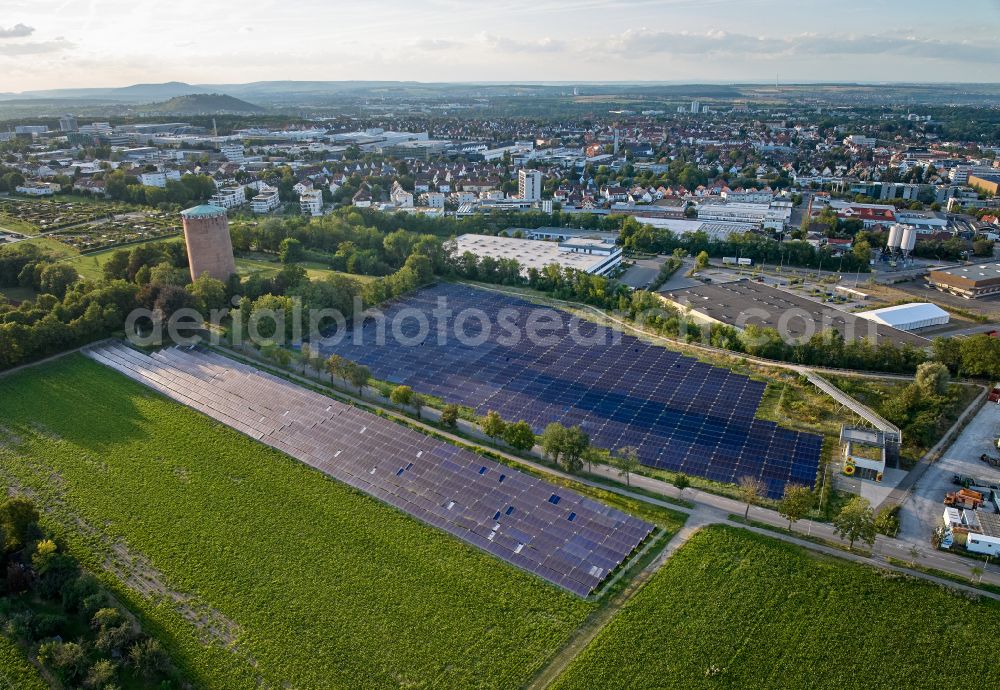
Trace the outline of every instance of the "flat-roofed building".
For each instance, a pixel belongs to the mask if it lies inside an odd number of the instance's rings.
[[[1000,554],[1000,516],[984,510],[979,510],[974,512],[962,511],[969,515],[965,520],[970,523],[970,530],[966,540],[966,548],[971,552],[995,556]],[[974,514],[975,520],[971,519]]]
[[[937,289],[970,299],[1000,295],[1000,262],[995,261],[979,264],[938,269],[930,271],[927,277],[928,282]]]
[[[841,443],[843,450],[843,471],[845,475],[876,481],[882,481],[887,459],[887,445],[884,433],[879,430],[844,426],[841,431]]]
[[[869,311],[859,312],[858,316],[904,331],[910,331],[949,323],[950,318],[948,312],[932,303],[911,303],[881,308]]]
[[[464,234],[455,239],[457,255],[470,252],[481,258],[487,256],[496,259],[516,259],[525,275],[530,268],[539,270],[554,264],[564,268],[571,268],[595,275],[606,275],[621,264],[622,250],[612,242],[600,239],[573,238],[563,242],[523,239],[499,236]]]
[[[741,203],[707,203],[699,205],[697,211],[698,219],[704,221],[716,221],[752,224],[756,227],[777,230],[782,230],[789,221],[791,216],[791,202],[773,202],[769,204]]]
[[[269,213],[277,209],[280,205],[279,191],[275,188],[267,188],[262,190],[251,199],[251,208],[253,213],[258,214],[264,214]]]
[[[836,329],[847,343],[864,338],[875,343],[890,342],[896,345],[906,344],[922,348],[931,345],[928,339],[878,323],[781,289],[743,279],[732,282],[698,286],[661,294],[664,300],[690,317],[693,321],[706,324],[721,323],[743,330],[752,325],[776,329],[788,341],[807,339],[818,333],[825,333]]]
[[[527,201],[536,201],[541,199],[542,189],[542,175],[540,171],[532,169],[528,170],[523,169],[518,171],[518,197]]]
[[[236,208],[247,203],[246,193],[243,186],[238,186],[224,187],[218,190],[209,200],[209,204],[215,206],[227,209]]]
[[[299,197],[300,209],[301,214],[305,216],[321,216],[323,212],[323,199],[321,190],[306,190],[301,193]]]
[[[1000,174],[992,174],[988,173],[976,174],[969,173],[968,178],[967,185],[979,191],[995,195],[1000,194]]]

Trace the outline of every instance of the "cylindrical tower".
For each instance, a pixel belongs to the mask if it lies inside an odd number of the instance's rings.
[[[183,211],[181,213],[192,281],[206,273],[211,277],[225,282],[236,270],[226,211],[224,208],[210,205],[200,205]]]

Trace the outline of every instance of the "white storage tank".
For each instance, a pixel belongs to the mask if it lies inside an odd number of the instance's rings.
[[[902,251],[908,253],[913,251],[916,241],[916,229],[911,226],[906,226],[902,231],[901,247]]]
[[[890,227],[888,237],[887,246],[891,249],[898,249],[901,245],[903,227],[899,224],[895,224]]]

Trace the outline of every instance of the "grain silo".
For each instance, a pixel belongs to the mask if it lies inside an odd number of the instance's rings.
[[[192,280],[206,273],[211,277],[225,282],[236,270],[226,210],[220,207],[209,205],[200,205],[181,212]]]

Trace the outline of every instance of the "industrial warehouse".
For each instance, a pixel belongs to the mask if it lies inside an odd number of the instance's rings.
[[[906,344],[917,347],[929,346],[927,339],[851,313],[842,311],[777,288],[743,279],[735,282],[697,286],[660,295],[667,302],[701,323],[720,323],[743,329],[750,325],[775,328],[787,339],[809,338],[815,333],[836,329],[847,342],[865,338],[876,343],[888,341],[896,345]]]
[[[469,252],[479,257],[490,257],[494,259],[515,259],[525,274],[532,268],[540,270],[550,265],[556,265],[562,268],[571,268],[595,275],[606,275],[621,264],[622,249],[610,241],[601,239],[573,238],[558,242],[472,234],[464,234],[455,239],[457,256]]]
[[[975,265],[955,267],[930,271],[927,277],[928,282],[939,290],[947,292],[969,299],[1000,295],[1000,262],[989,262]]]

